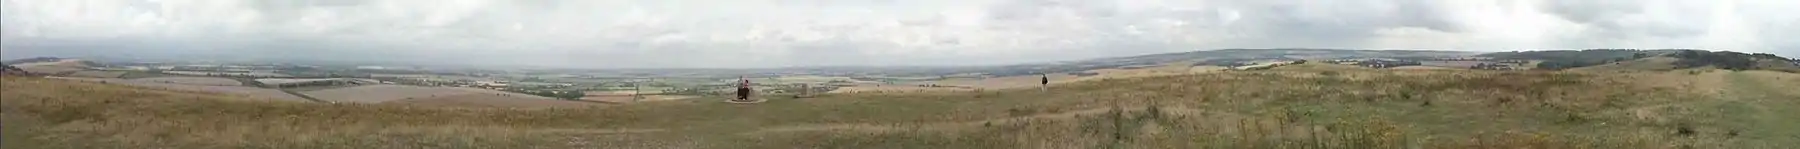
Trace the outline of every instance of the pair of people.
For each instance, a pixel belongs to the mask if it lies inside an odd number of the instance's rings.
[[[750,101],[749,96],[753,90],[750,88],[751,82],[744,77],[740,76],[739,84],[737,90],[737,97],[732,100],[739,101]]]

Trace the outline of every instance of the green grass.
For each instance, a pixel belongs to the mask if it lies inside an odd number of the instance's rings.
[[[571,148],[584,147],[651,148],[1481,148],[1669,148],[1685,146],[1705,148],[1743,148],[1750,144],[1784,144],[1777,135],[1792,132],[1782,114],[1793,107],[1761,106],[1781,97],[1741,96],[1747,100],[1655,90],[1603,73],[1463,71],[1417,71],[1406,73],[1359,71],[1336,71],[1330,75],[1309,71],[1251,71],[1123,79],[1055,86],[1049,94],[1032,89],[902,94],[827,94],[812,98],[764,97],[771,100],[760,104],[732,104],[703,99],[575,109],[459,109],[393,105],[327,104],[247,100],[234,97],[29,78],[8,78],[1,93],[8,131],[26,129],[30,140],[50,148],[134,147],[155,148]],[[1724,113],[1684,112],[1658,113],[1668,121],[1635,119],[1624,110],[1673,103],[1695,103],[1671,108]],[[1731,138],[1719,134],[1735,129],[1758,130],[1767,128],[1775,131],[1741,134],[1761,139]],[[1680,135],[1672,132],[1683,127],[1699,130],[1701,135]],[[1744,90],[1742,95],[1756,95],[1780,90]],[[16,118],[43,123],[15,127]],[[1753,80],[1732,82],[1747,87],[1762,87]]]

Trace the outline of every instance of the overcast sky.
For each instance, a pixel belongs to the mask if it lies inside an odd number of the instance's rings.
[[[7,58],[42,56],[183,57],[249,59],[315,59],[320,60],[600,68],[667,67],[773,67],[831,65],[988,65],[1054,61],[1226,48],[1291,48],[1433,49],[1475,51],[1604,48],[1697,48],[1800,56],[1800,12],[1800,0],[1232,0],[566,0],[314,0],[2,0],[0,8],[0,51]]]

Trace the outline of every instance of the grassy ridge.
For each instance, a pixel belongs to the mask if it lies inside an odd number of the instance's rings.
[[[1604,148],[1742,147],[1746,144],[1782,143],[1787,138],[1735,139],[1725,133],[1777,126],[1718,123],[1690,123],[1706,117],[1731,117],[1673,112],[1637,112],[1670,109],[1659,106],[1674,103],[1724,100],[1715,95],[1687,92],[1709,88],[1638,85],[1638,76],[1595,73],[1440,71],[1309,70],[1237,72],[1108,80],[1059,86],[1044,94],[1034,89],[920,94],[833,94],[808,99],[779,99],[756,105],[725,104],[712,100],[653,103],[619,107],[564,109],[472,109],[346,104],[326,104],[243,100],[234,97],[27,78],[6,78],[2,109],[7,116],[8,136],[26,135],[47,148],[134,147],[161,148],[565,148],[574,147],[671,148],[1322,148],[1469,148],[1473,147]],[[37,121],[30,134],[11,134],[14,122]]]

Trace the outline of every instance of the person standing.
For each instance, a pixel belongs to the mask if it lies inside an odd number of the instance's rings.
[[[1047,86],[1049,82],[1049,80],[1047,74],[1041,74],[1042,77],[1040,85],[1040,91],[1043,92],[1047,92]]]

